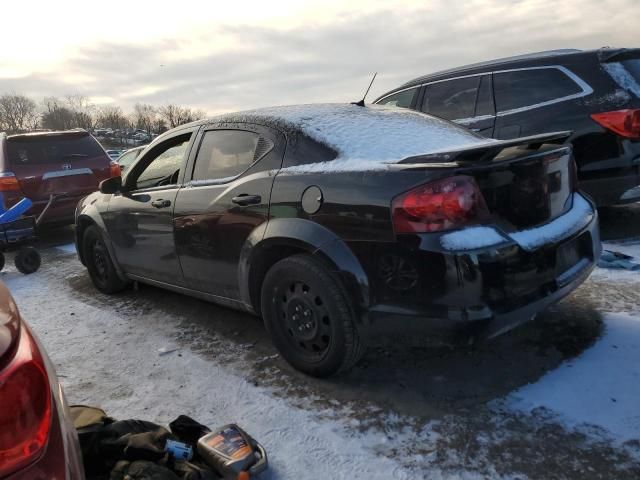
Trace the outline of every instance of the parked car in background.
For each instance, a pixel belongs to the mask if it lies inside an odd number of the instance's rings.
[[[115,150],[111,149],[113,150],[106,150],[107,155],[109,156],[111,160],[115,160],[119,158],[122,155],[123,151],[121,150]]]
[[[469,65],[427,75],[411,81],[381,96],[374,103],[410,108],[451,120],[487,137],[506,139],[560,130],[569,130],[574,133],[566,140],[573,146],[581,188],[593,197],[599,206],[640,201],[640,49],[605,49],[591,51],[563,50],[537,53]]]
[[[47,212],[44,222],[69,223],[73,222],[75,208],[79,199],[96,190],[100,181],[120,174],[119,166],[111,160],[99,143],[85,130],[78,129],[69,131],[43,132],[7,136],[0,133],[0,192],[4,197],[5,207],[11,206],[24,197],[31,199],[34,205],[28,213],[38,215],[49,201],[50,195],[65,195],[58,198]]]
[[[76,431],[70,418],[64,394],[58,382],[54,368],[46,353],[20,314],[16,305],[5,285],[0,282],[0,477],[15,480],[52,479],[83,480],[84,476],[81,454]]]
[[[119,165],[122,171],[128,168],[137,158],[142,151],[147,146],[139,146],[141,147],[136,147],[128,150],[123,153],[116,161]]]
[[[428,339],[490,338],[515,327],[573,290],[588,276],[600,254],[597,214],[591,202],[577,191],[570,147],[552,144],[563,141],[567,132],[500,142],[486,139],[448,121],[403,109],[339,104],[283,107],[231,114],[178,127],[157,138],[124,174],[101,183],[100,190],[79,202],[76,220],[76,248],[95,286],[104,293],[117,293],[134,279],[261,315],[277,349],[297,370],[323,377],[352,366],[366,344],[380,336],[424,334]]]

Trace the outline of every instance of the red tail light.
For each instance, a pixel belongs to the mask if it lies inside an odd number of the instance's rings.
[[[640,139],[640,109],[627,109],[623,110],[593,114],[592,113],[591,118],[604,127],[626,138]]]
[[[393,224],[396,233],[413,233],[441,231],[481,222],[490,216],[484,199],[474,179],[468,176],[455,176],[422,185],[394,199],[392,205]]]
[[[18,181],[14,173],[10,172],[4,172],[0,174],[0,192],[11,192],[20,191],[20,186]]]
[[[110,177],[116,177],[121,176],[121,169],[120,165],[116,162],[111,160],[110,165]]]
[[[0,478],[35,461],[42,453],[46,445],[51,425],[52,409],[52,398],[47,374],[43,359],[29,333],[23,328],[20,334],[19,344],[14,357],[0,373]]]

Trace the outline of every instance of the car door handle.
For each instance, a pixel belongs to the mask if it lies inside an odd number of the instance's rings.
[[[261,203],[261,195],[256,195],[242,194],[232,198],[232,202],[238,205],[242,206],[253,205]]]
[[[165,208],[170,206],[171,204],[171,200],[157,199],[152,202],[151,205],[156,208]]]

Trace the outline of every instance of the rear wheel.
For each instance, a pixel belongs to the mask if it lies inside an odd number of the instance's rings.
[[[349,368],[360,358],[363,348],[354,323],[354,315],[352,306],[345,294],[343,286],[328,270],[323,264],[307,255],[296,255],[277,262],[267,273],[262,288],[261,305],[265,324],[276,347],[287,362],[300,371],[314,376],[325,377]]]
[[[30,274],[36,272],[39,268],[41,264],[41,258],[39,252],[33,247],[28,246],[20,248],[20,249],[15,257],[14,262],[17,270],[24,274]]]
[[[109,253],[103,241],[100,233],[96,226],[90,226],[85,231],[82,240],[83,256],[91,279],[97,289],[104,293],[110,294],[118,292],[122,290],[127,286],[128,282],[122,280],[118,275]]]

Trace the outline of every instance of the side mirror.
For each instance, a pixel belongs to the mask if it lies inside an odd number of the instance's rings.
[[[122,180],[120,176],[112,177],[108,179],[102,181],[99,185],[99,191],[104,194],[112,194],[122,191]]]

